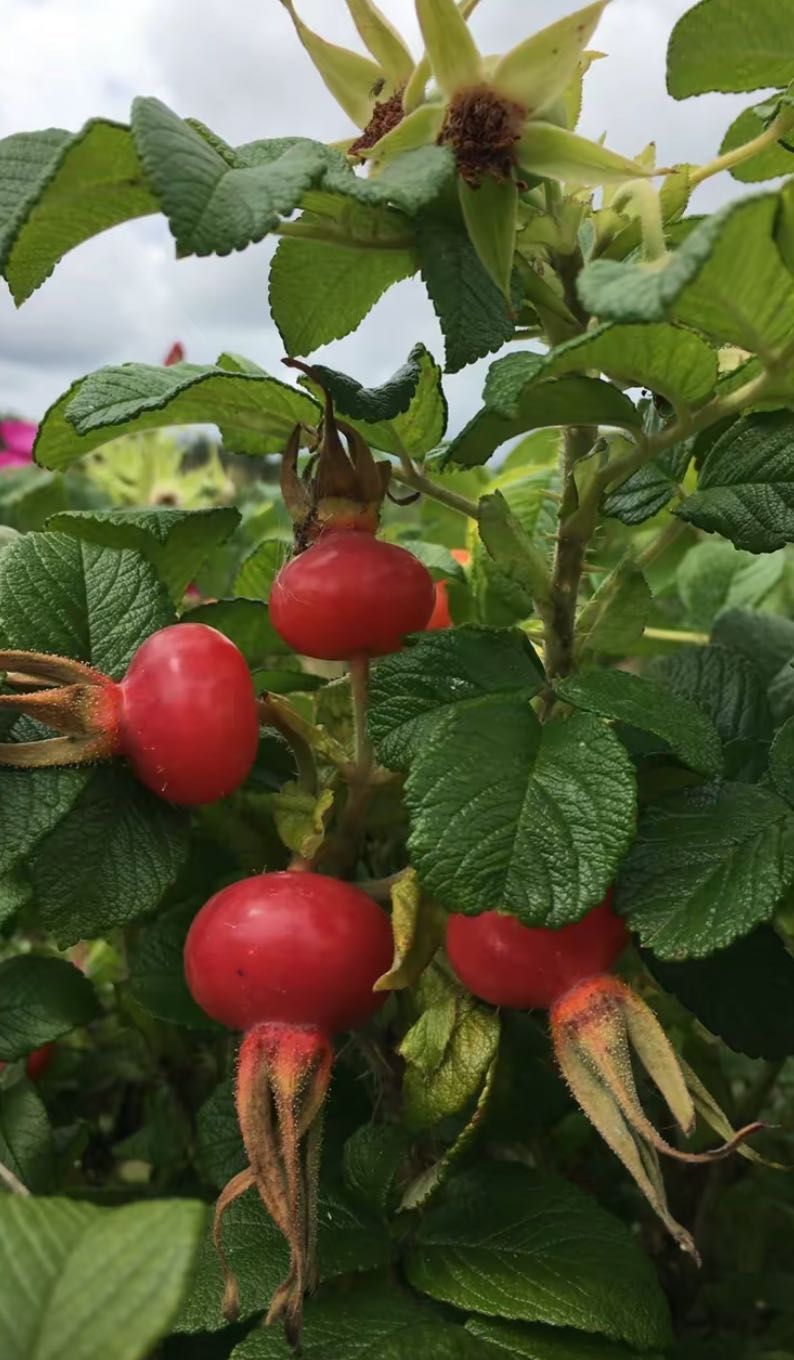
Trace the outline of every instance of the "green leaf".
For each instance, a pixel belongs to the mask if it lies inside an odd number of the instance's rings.
[[[52,1134],[45,1106],[39,1094],[29,1081],[17,1080],[10,1086],[0,1086],[0,1160],[32,1194],[46,1194],[52,1187],[55,1170],[55,1153]],[[2,1313],[2,1292],[0,1288],[0,1318]],[[0,1321],[0,1335],[2,1335],[2,1321]]]
[[[560,926],[577,920],[603,896],[634,834],[635,786],[629,758],[616,736],[600,721],[586,714],[541,726],[521,690],[484,695],[479,705],[457,707],[434,726],[429,742],[416,754],[406,785],[406,801],[411,821],[410,858],[426,891],[448,908],[474,914],[493,909],[509,910],[527,925]]]
[[[667,963],[648,953],[644,961],[664,989],[674,994],[693,1015],[734,1050],[752,1057],[778,1061],[794,1053],[794,1014],[790,1002],[794,985],[794,959],[773,929],[762,925],[750,934],[707,958],[696,962]]]
[[[518,198],[516,185],[512,180],[500,181],[492,176],[486,176],[478,186],[471,186],[460,176],[458,182],[458,191],[463,217],[470,240],[482,265],[509,303],[516,235]]]
[[[131,364],[98,370],[76,384],[48,410],[39,429],[35,450],[38,463],[61,471],[83,455],[121,435],[167,425],[211,422],[219,425],[225,443],[239,453],[260,454],[280,451],[296,423],[317,424],[320,410],[307,394],[265,375],[227,371],[221,368],[182,364],[166,367]]]
[[[686,620],[692,627],[708,629],[717,615],[725,608],[762,605],[779,584],[785,570],[785,554],[782,550],[774,554],[754,555],[739,551],[723,539],[700,540],[691,547],[680,561],[676,576],[676,585],[686,611]]]
[[[113,548],[132,548],[151,562],[174,602],[179,604],[186,589],[214,549],[227,540],[242,519],[239,512],[231,507],[215,507],[192,512],[168,509],[64,511],[51,517],[47,527],[82,540]]]
[[[399,1045],[399,1052],[406,1065],[403,1080],[404,1118],[409,1128],[431,1127],[463,1109],[482,1087],[498,1050],[500,1028],[498,1012],[483,1006],[438,969],[429,969],[420,978],[417,995],[424,1010]]]
[[[572,706],[633,726],[662,738],[685,765],[707,776],[717,776],[722,770],[722,749],[719,735],[712,721],[695,702],[683,699],[658,682],[622,671],[592,668],[555,683],[555,692]]]
[[[649,669],[649,677],[668,685],[676,696],[697,703],[712,720],[723,742],[726,775],[730,778],[757,775],[766,763],[766,754],[772,735],[772,719],[763,684],[755,668],[745,659],[716,646],[700,647],[680,647],[674,654],[656,659]]]
[[[168,1329],[187,1288],[205,1213],[204,1205],[188,1200],[161,1200],[108,1210],[65,1199],[25,1199],[5,1195],[0,1203],[0,1348],[5,1360],[59,1360],[66,1354],[77,1360],[145,1360]]]
[[[286,1274],[288,1255],[284,1240],[256,1196],[249,1192],[232,1204],[224,1215],[223,1228],[224,1251],[240,1285],[241,1301],[241,1319],[245,1320],[266,1309],[273,1293]],[[390,1263],[392,1246],[381,1219],[354,1206],[337,1191],[321,1190],[318,1212],[319,1243],[318,1252],[322,1280],[374,1269]],[[211,1233],[207,1233],[200,1248],[191,1290],[175,1326],[177,1333],[215,1332],[224,1326],[221,1308],[223,1281]]]
[[[615,425],[630,428],[641,426],[641,417],[627,396],[610,383],[585,376],[572,376],[564,378],[544,381],[528,389],[517,403],[514,416],[508,418],[486,407],[476,414],[446,448],[444,462],[467,466],[485,463],[496,449],[507,440],[534,429],[574,424],[591,425]]]
[[[509,1352],[510,1360],[641,1360],[638,1351],[579,1332],[567,1329],[509,1324],[471,1317],[465,1326],[473,1335],[490,1343],[502,1353]],[[643,1360],[661,1360],[660,1356],[649,1356],[643,1351]]]
[[[394,956],[391,966],[374,984],[373,991],[400,990],[414,985],[443,941],[446,929],[446,915],[423,895],[414,870],[409,868],[397,877],[391,888],[391,923],[394,942]]]
[[[187,904],[171,908],[143,925],[136,936],[129,957],[129,987],[136,1001],[155,1017],[168,1023],[206,1030],[217,1030],[217,1026],[193,1000],[185,981],[183,952],[187,932],[196,912],[196,904]]]
[[[52,1041],[95,1018],[98,1009],[93,986],[72,963],[53,958],[30,955],[22,955],[0,962],[0,1061],[11,1061],[24,1057],[34,1049]]]
[[[699,469],[697,491],[676,508],[675,513],[696,527],[721,534],[740,548],[756,553],[771,552],[794,540],[794,416],[788,410],[748,416],[735,422],[708,451]]]
[[[273,581],[278,572],[289,558],[289,544],[283,540],[274,539],[262,542],[243,561],[234,580],[234,591],[236,596],[261,601],[268,600]]]
[[[152,912],[177,877],[188,856],[188,814],[159,799],[121,767],[101,767],[96,770],[68,814],[34,847],[29,863],[37,910],[45,925],[61,947],[107,933],[112,927],[126,924]]]
[[[508,503],[499,490],[479,499],[477,521],[481,540],[499,571],[532,599],[543,602],[550,598],[550,576],[546,561],[509,507]]]
[[[369,729],[380,760],[390,768],[403,769],[428,744],[437,725],[459,708],[476,710],[488,696],[530,700],[546,682],[543,670],[534,648],[524,634],[466,625],[456,629],[421,634],[402,651],[383,659],[372,672],[370,694]]]
[[[775,788],[782,798],[791,805],[794,805],[794,719],[789,719],[782,727],[775,737],[770,750],[770,777]]]
[[[648,807],[640,820],[636,841],[619,872],[617,904],[644,945],[664,960],[676,961],[707,956],[745,935],[771,916],[794,877],[794,814],[775,794],[756,786],[727,783],[682,791]]]
[[[501,347],[513,334],[513,322],[508,303],[481,263],[462,223],[427,213],[417,219],[417,245],[422,276],[445,339],[446,371],[454,372]]]
[[[665,323],[645,325],[621,325],[607,323],[556,347],[544,355],[526,351],[514,353],[496,361],[488,371],[483,395],[486,408],[508,418],[515,416],[525,393],[544,380],[595,369],[611,378],[651,389],[672,401],[699,402],[711,393],[717,382],[717,355],[710,345],[692,331]]]
[[[344,1174],[345,1184],[351,1195],[367,1208],[386,1214],[393,1205],[395,1197],[395,1181],[410,1151],[411,1135],[401,1125],[368,1123],[357,1129],[344,1144]]]
[[[714,623],[711,635],[712,643],[738,653],[753,664],[765,683],[769,684],[783,667],[794,657],[794,622],[788,619],[747,609],[732,608],[721,613]]]
[[[680,18],[671,35],[667,61],[667,87],[673,98],[680,99],[710,91],[741,92],[767,87],[786,86],[794,77],[794,58],[791,54],[791,36],[794,11],[790,0],[758,0],[749,14],[731,0],[702,0]]]
[[[794,281],[782,261],[773,237],[780,199],[777,195],[769,194],[735,202],[697,224],[663,266],[603,259],[592,261],[579,276],[578,289],[585,307],[601,319],[632,324],[676,320],[721,342],[730,342],[755,353],[760,345],[770,348],[789,342],[794,324]]]
[[[394,284],[415,274],[417,263],[405,220],[384,207],[343,200],[333,200],[323,213],[304,213],[297,222],[320,233],[324,225],[329,223],[328,236],[340,235],[339,245],[331,239],[282,239],[275,253],[270,267],[269,300],[271,313],[289,355],[309,354],[330,341],[341,338],[355,330],[381,296]],[[361,249],[353,249],[344,236],[363,243]]]
[[[301,1345],[306,1360],[399,1360],[462,1360],[480,1360],[480,1355],[435,1349],[427,1345],[429,1330],[435,1337],[437,1327],[455,1336],[463,1330],[457,1325],[436,1323],[436,1312],[383,1272],[371,1272],[358,1278],[323,1286],[315,1297],[307,1301]],[[256,1328],[233,1351],[231,1360],[289,1360],[290,1350],[278,1328]],[[404,1344],[412,1350],[393,1350]]]
[[[671,1336],[666,1302],[647,1258],[625,1227],[567,1182],[514,1166],[488,1164],[450,1184],[446,1204],[425,1214],[406,1264],[408,1278],[415,1288],[445,1302],[478,1314],[575,1328],[625,1342],[642,1350],[666,1346]]]
[[[286,652],[286,646],[270,622],[267,605],[263,602],[244,598],[219,600],[192,608],[182,617],[185,622],[200,622],[217,629],[235,643],[251,667],[259,666],[271,655]]]
[[[151,565],[136,552],[88,544],[62,534],[46,533],[21,535],[0,554],[0,632],[9,647],[54,653],[88,662],[114,679],[122,677],[132,656],[146,636],[174,620],[170,602]]]
[[[72,135],[64,130],[52,128],[44,131],[17,133],[0,140],[0,273],[4,274],[6,264],[16,236],[28,212],[36,202],[42,184],[48,182],[60,162],[64,150],[72,140]]]
[[[577,656],[592,654],[623,656],[629,653],[642,636],[652,605],[651,591],[642,572],[630,558],[624,558],[604,579],[582,609],[576,622],[575,639]]]
[[[74,769],[52,770],[19,770],[3,769],[0,773],[0,921],[12,916],[32,892],[26,863],[39,841],[67,815],[92,777],[91,771]],[[20,722],[14,729],[14,736],[21,740],[37,738],[42,732],[32,724]]]
[[[33,465],[16,468],[10,467],[3,469],[0,485],[0,522],[21,532],[41,530],[50,516],[65,508],[67,503],[66,488],[62,478]]]
[[[434,581],[451,581],[465,585],[467,578],[465,569],[452,555],[451,551],[439,544],[413,539],[406,539],[400,543],[426,566]]]
[[[607,494],[602,502],[603,513],[630,526],[640,524],[656,515],[669,504],[685,474],[692,456],[691,441],[684,441],[644,465]]]
[[[0,239],[0,263],[16,303],[20,305],[46,280],[59,260],[75,246],[117,224],[158,211],[158,204],[146,181],[128,127],[103,119],[90,120],[81,131],[61,142],[55,155],[42,166],[35,184],[27,183],[27,193],[17,206],[4,248]],[[0,165],[4,161],[3,148],[12,143],[27,159],[31,143],[20,146],[14,137],[0,144]],[[34,164],[38,163],[40,146],[36,146]]]
[[[317,796],[307,791],[294,781],[285,785],[269,800],[279,838],[290,851],[308,861],[312,859],[322,845],[326,832],[326,821],[334,804],[334,795],[331,789],[325,789]]]
[[[730,173],[735,180],[744,183],[755,183],[789,174],[794,167],[791,150],[781,142],[777,141],[749,159],[731,168]],[[738,115],[727,131],[720,148],[720,156],[748,143],[764,131],[764,121],[752,106]]]
[[[412,350],[405,365],[379,388],[366,388],[355,380],[322,365],[313,365],[313,371],[332,398],[337,413],[361,433],[370,445],[386,452],[421,457],[439,444],[446,429],[448,410],[441,383],[441,371],[423,344],[417,344]]]

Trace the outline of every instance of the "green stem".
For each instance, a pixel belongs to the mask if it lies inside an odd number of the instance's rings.
[[[367,713],[369,682],[369,658],[362,653],[351,658],[349,664],[352,704],[354,739],[354,774],[360,777],[362,774],[368,776],[371,770],[373,761],[372,749],[367,730]]]
[[[597,502],[588,497],[587,503],[580,503],[575,477],[576,466],[591,450],[598,435],[597,428],[588,426],[569,426],[565,428],[561,457],[563,488],[549,602],[537,601],[537,607],[544,624],[544,649],[547,673],[550,679],[565,677],[573,669],[575,616],[579,587],[584,566],[586,549],[596,525]]]
[[[392,469],[392,477],[397,481],[476,521],[478,517],[477,503],[459,494],[439,486],[418,471],[410,458],[401,456],[400,467]]]
[[[0,1180],[7,1188],[12,1193],[17,1195],[27,1197],[32,1193],[4,1163],[0,1162]]]
[[[370,238],[357,238],[335,230],[330,226],[300,222],[283,222],[273,229],[273,233],[283,238],[306,241],[354,250],[401,251],[413,250],[417,244],[413,237]]]
[[[663,260],[668,255],[662,217],[660,196],[655,187],[647,180],[634,180],[623,186],[614,201],[614,207],[618,208],[623,204],[633,206],[641,227],[644,259],[649,262]]]
[[[316,765],[313,753],[307,741],[289,725],[282,712],[278,710],[268,697],[258,699],[257,705],[261,724],[275,728],[289,745],[295,760],[297,772],[297,781],[301,789],[313,796],[317,794],[318,782]]]
[[[724,170],[729,170],[745,162],[771,146],[794,126],[794,112],[790,109],[781,109],[768,128],[750,141],[719,156],[690,172],[689,180],[692,188]]]
[[[669,520],[659,532],[637,556],[635,560],[637,566],[643,570],[651,565],[686,532],[688,526],[684,521],[671,516]]]

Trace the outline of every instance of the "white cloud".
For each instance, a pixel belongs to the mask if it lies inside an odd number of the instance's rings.
[[[224,6],[213,0],[127,0],[123,6],[94,0],[5,0],[0,58],[0,134],[48,126],[76,128],[94,113],[125,120],[134,93],[156,94],[183,114],[199,117],[231,141],[300,133],[334,140],[351,130],[295,39],[288,16],[278,0],[239,0]],[[163,219],[144,219],[108,233],[73,251],[29,302],[17,313],[5,289],[0,294],[0,405],[34,418],[76,377],[103,364],[127,360],[160,361],[173,339],[182,339],[192,360],[211,361],[224,349],[238,350],[278,373],[282,346],[267,312],[267,267],[272,247],[268,242],[227,258],[177,260]],[[669,31],[690,0],[612,0],[595,43],[611,55],[590,72],[582,128],[591,137],[606,132],[610,145],[631,155],[656,135],[660,164],[683,159],[701,160],[713,155],[730,120],[751,99],[708,96],[676,105],[664,91],[664,54]],[[420,338],[439,356],[443,350],[435,316],[418,281],[398,285],[379,303],[354,336],[321,350],[323,360],[377,383],[397,367]],[[534,28],[568,13],[576,0],[486,0],[475,13],[473,27],[483,51],[503,50]],[[305,21],[337,41],[354,44],[357,40],[342,0],[297,0]],[[478,405],[485,362],[447,380],[454,427],[459,426]],[[382,6],[418,51],[419,41],[412,0],[381,0]],[[725,177],[700,191],[700,206],[710,207],[733,190]]]

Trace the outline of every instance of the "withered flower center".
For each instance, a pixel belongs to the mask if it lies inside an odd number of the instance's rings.
[[[459,175],[473,187],[477,187],[487,174],[503,181],[512,177],[515,164],[515,146],[526,119],[526,110],[523,106],[501,97],[490,87],[483,85],[460,91],[450,101],[438,141],[453,148]]]
[[[369,149],[402,121],[404,112],[402,98],[402,90],[397,90],[389,99],[376,102],[369,123],[349,149],[349,154],[358,155]]]

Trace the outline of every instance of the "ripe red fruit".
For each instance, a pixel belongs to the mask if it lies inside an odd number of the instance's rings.
[[[471,917],[458,914],[449,916],[446,945],[449,958],[458,977],[471,992],[490,1003],[520,1009],[547,1008],[583,979],[607,972],[628,942],[628,933],[622,919],[615,914],[611,905],[611,889],[604,901],[576,923],[554,930],[543,927],[525,927],[514,917],[492,911]]]
[[[233,792],[247,777],[255,758],[260,734],[254,688],[248,667],[239,649],[221,633],[205,624],[187,622],[165,628],[149,637],[136,652],[119,687],[120,707],[114,751],[127,757],[137,777],[155,794],[187,806],[212,802]]]
[[[432,613],[425,627],[426,631],[442,630],[453,626],[449,606],[448,594],[445,580],[435,583],[435,601]]]
[[[325,660],[347,660],[356,655],[378,656],[398,650],[406,634],[424,629],[434,606],[434,586],[428,570],[411,553],[396,545],[377,540],[367,532],[325,531],[318,541],[283,567],[274,581],[270,597],[270,618],[281,637],[300,654]]]
[[[250,1166],[229,1182],[216,1204],[214,1236],[225,1278],[223,1313],[231,1321],[240,1314],[237,1282],[222,1253],[221,1219],[228,1205],[253,1185],[290,1247],[290,1274],[272,1298],[267,1321],[283,1318],[290,1342],[298,1343],[304,1295],[315,1285],[316,1194],[323,1106],[332,1067],[331,1033],[361,1024],[381,1005],[385,994],[374,994],[373,985],[392,963],[393,943],[388,917],[356,886],[308,872],[285,871],[252,877],[223,889],[207,902],[192,923],[185,945],[185,973],[193,998],[209,1015],[231,1028],[246,1030],[240,1050],[236,1088],[237,1114]]]
[[[362,1024],[384,1000],[383,994],[372,994],[373,983],[390,965],[394,947],[388,918],[366,894],[353,885],[312,873],[283,871],[251,877],[221,890],[208,901],[193,921],[184,947],[187,983],[197,1003],[214,1018],[231,1029],[246,1030],[258,1022],[271,1021],[318,1027],[329,1035]]]

